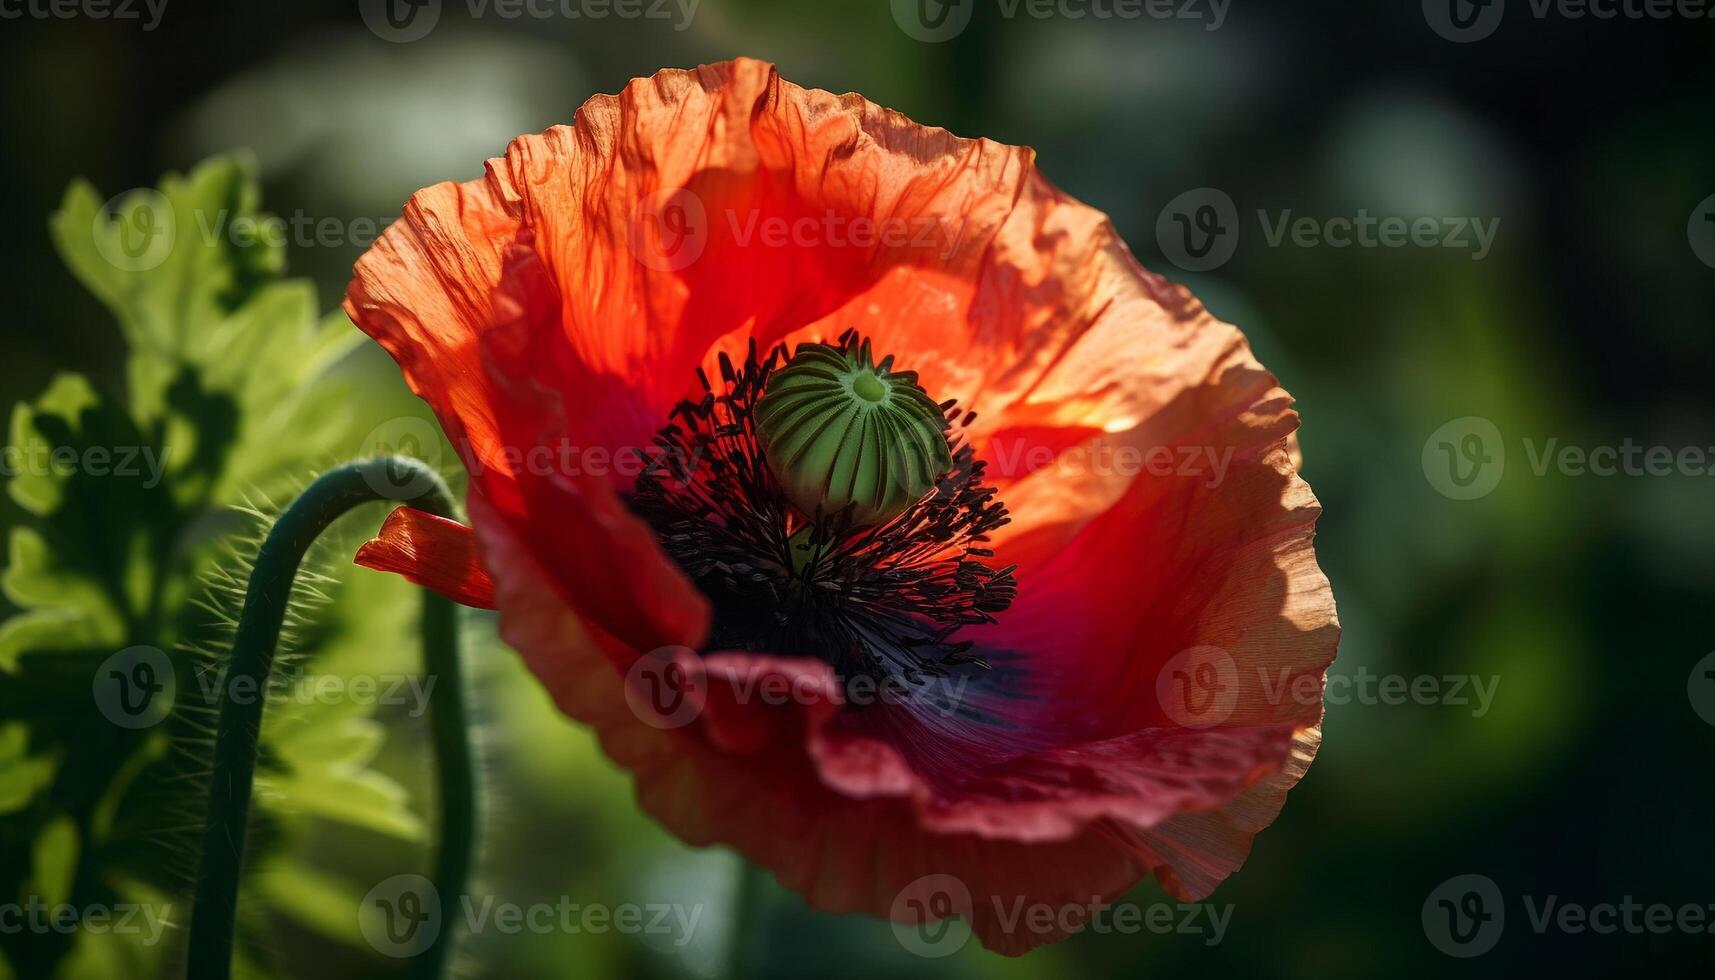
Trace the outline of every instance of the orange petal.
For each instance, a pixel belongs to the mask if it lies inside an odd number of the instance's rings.
[[[665,71],[584,105],[575,125],[517,139],[482,181],[425,190],[358,271],[348,308],[397,358],[473,468],[473,524],[496,577],[502,631],[568,714],[595,726],[609,755],[636,775],[642,805],[690,843],[730,842],[825,910],[889,912],[889,900],[926,873],[954,873],[979,897],[1015,896],[1056,903],[1116,894],[1153,869],[1176,895],[1202,896],[1237,865],[1316,750],[1321,699],[1283,701],[1271,691],[1318,687],[1338,637],[1331,596],[1310,548],[1316,503],[1288,455],[1291,403],[1233,327],[1214,320],[1188,292],[1139,267],[1102,214],[1067,197],[1035,171],[1033,152],[922,127],[860,98],[798,88],[761,63],[743,59],[690,71]],[[884,733],[843,730],[823,705],[765,714],[712,692],[702,725],[668,732],[645,724],[627,708],[622,679],[641,651],[667,642],[700,646],[709,609],[620,500],[626,481],[513,466],[503,453],[560,444],[613,451],[647,446],[699,366],[747,345],[829,338],[855,328],[918,375],[931,394],[979,413],[970,433],[1016,519],[995,541],[1000,560],[1020,563],[1020,601],[991,635],[1039,661],[1037,698],[1012,708],[1024,732],[1054,734],[1051,744],[988,744],[1006,765],[958,770],[980,780],[952,788]],[[1240,677],[1226,726],[1163,741],[1148,733],[1171,722],[1153,683],[1172,654],[1198,644],[1222,648]],[[1059,454],[1106,440],[1138,449],[1204,447],[1222,472],[1160,478],[1105,470],[1039,472],[1001,459],[1040,447]],[[812,241],[770,247],[754,223],[828,218],[927,226],[934,249]],[[1111,776],[1100,793],[1069,808],[1055,793],[1062,772]],[[808,669],[760,657],[708,660],[712,682],[742,668],[775,676]],[[1055,936],[1009,936],[990,916],[974,922],[986,945],[1012,953]],[[1210,771],[1194,795],[1159,791],[1180,756]],[[926,781],[940,797],[987,796],[975,809],[923,807]],[[661,234],[683,232],[695,255],[661,248]]]
[[[464,605],[486,609],[495,609],[493,581],[480,562],[472,529],[457,522],[408,507],[399,507],[389,515],[376,538],[364,544],[355,557],[355,563],[375,570],[400,574],[409,580]]]
[[[774,874],[783,885],[801,893],[813,908],[836,914],[858,911],[891,916],[910,887],[928,875],[952,875],[972,893],[972,928],[987,947],[1013,956],[1067,934],[1059,925],[1043,931],[1008,929],[1002,917],[1018,904],[1069,907],[1116,898],[1150,871],[1152,853],[1102,819],[1053,840],[1020,840],[930,830],[921,823],[917,801],[899,794],[906,782],[882,786],[888,773],[879,769],[868,777],[881,794],[861,800],[825,782],[824,765],[847,784],[859,780],[850,754],[816,760],[813,745],[838,708],[813,696],[773,708],[775,737],[760,741],[750,737],[755,720],[736,716],[765,710],[757,703],[732,708],[711,691],[702,717],[673,729],[646,720],[626,697],[626,672],[640,655],[591,630],[561,599],[550,575],[513,532],[485,529],[484,547],[495,567],[502,639],[522,656],[564,713],[593,727],[607,756],[634,774],[640,806],[693,847],[727,843]],[[832,672],[821,662],[722,654],[705,658],[708,684],[766,673],[788,677]]]
[[[380,343],[399,364],[411,389],[428,402],[468,469],[506,467],[494,416],[499,393],[489,383],[482,365],[479,337],[494,320],[494,287],[499,280],[503,254],[518,233],[518,220],[506,210],[502,183],[493,176],[461,184],[442,183],[417,192],[406,205],[403,214],[357,262],[344,306],[354,323]]]
[[[569,416],[563,404],[543,402],[544,391],[491,373],[489,361],[505,349],[507,328],[557,321],[559,301],[519,303],[520,296],[503,288],[551,287],[537,276],[519,287],[518,270],[540,268],[529,243],[535,238],[518,217],[518,194],[500,161],[491,161],[485,179],[436,185],[414,194],[403,215],[357,263],[345,306],[355,323],[393,354],[413,389],[431,405],[471,476],[472,498],[483,497],[492,505],[472,518],[502,520],[530,530],[529,539],[562,574],[562,585],[580,612],[600,627],[635,643],[700,642],[705,615],[702,599],[654,543],[648,526],[629,514],[609,480],[560,472],[552,466],[559,456],[536,457],[555,419]],[[591,389],[588,402],[572,406],[571,418],[600,417],[603,402]],[[617,403],[626,386],[609,382],[610,402]]]

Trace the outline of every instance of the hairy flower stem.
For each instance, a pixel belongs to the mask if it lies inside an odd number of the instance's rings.
[[[280,515],[257,555],[235,637],[225,688],[265,693],[295,577],[309,546],[340,516],[362,504],[390,499],[446,518],[456,517],[456,504],[440,475],[419,461],[399,456],[348,463],[319,477]],[[222,697],[215,740],[210,798],[189,938],[188,976],[200,980],[227,980],[231,974],[237,900],[265,696]],[[440,777],[440,847],[432,882],[443,902],[454,903],[462,896],[471,864],[475,832],[475,782],[463,696],[456,606],[431,592],[426,597],[422,623],[425,671],[438,681],[431,690],[431,721]],[[417,977],[437,977],[446,959],[452,930],[444,927],[413,963]]]

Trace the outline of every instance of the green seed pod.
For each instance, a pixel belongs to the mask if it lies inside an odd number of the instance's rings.
[[[851,504],[853,521],[860,526],[886,523],[928,493],[953,468],[946,433],[948,424],[939,406],[917,385],[915,372],[891,372],[891,356],[876,366],[867,340],[860,345],[802,344],[786,365],[772,375],[756,408],[756,429],[767,463],[790,501],[807,514],[833,514]]]

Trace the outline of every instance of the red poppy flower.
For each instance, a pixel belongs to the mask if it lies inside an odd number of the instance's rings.
[[[606,752],[635,776],[641,806],[690,844],[731,844],[821,910],[894,916],[928,875],[953,875],[972,895],[964,914],[985,946],[1012,954],[1066,934],[1066,916],[1033,932],[1008,914],[1023,904],[1061,908],[1114,898],[1152,872],[1171,895],[1198,901],[1239,865],[1311,760],[1320,739],[1321,685],[1338,637],[1332,595],[1312,552],[1316,500],[1296,472],[1291,401],[1234,328],[1214,320],[1188,292],[1139,267],[1104,216],[1059,192],[1036,170],[1032,151],[929,129],[858,97],[799,88],[745,59],[690,71],[665,71],[584,105],[572,126],[516,139],[480,180],[425,188],[358,266],[345,307],[431,405],[470,473],[470,527],[401,509],[359,559],[499,613],[501,630],[567,714],[594,727]],[[641,675],[671,678],[696,697],[691,717],[656,717],[636,686]]]

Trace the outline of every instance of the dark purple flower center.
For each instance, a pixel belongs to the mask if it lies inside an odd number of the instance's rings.
[[[823,657],[845,678],[861,675],[916,683],[964,664],[988,666],[970,653],[971,643],[952,638],[965,625],[995,622],[1017,594],[1013,567],[991,568],[987,534],[1011,520],[993,488],[982,485],[984,468],[962,436],[975,415],[959,412],[953,402],[922,401],[938,414],[931,432],[947,446],[938,456],[950,464],[938,476],[931,468],[914,498],[866,510],[863,502],[889,493],[834,495],[839,507],[818,503],[808,510],[803,494],[788,495],[766,457],[757,411],[775,373],[803,363],[779,346],[761,359],[753,342],[741,367],[722,354],[718,383],[698,372],[704,396],[675,406],[629,502],[653,528],[666,551],[711,601],[714,616],[709,648]],[[876,384],[903,382],[870,363],[867,343],[848,331],[836,345],[802,345],[798,353],[828,360],[830,350],[881,374]],[[859,399],[876,402],[874,386],[848,386]],[[880,513],[874,524],[859,520]]]

